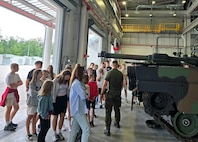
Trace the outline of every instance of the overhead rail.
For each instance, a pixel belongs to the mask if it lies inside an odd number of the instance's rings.
[[[144,24],[124,24],[122,25],[123,31],[124,32],[133,32],[148,33],[155,33],[170,32],[174,32],[178,33],[181,32],[181,25],[178,23],[161,23],[156,25],[152,26],[154,25]]]
[[[36,0],[32,1],[28,0],[14,0],[16,1],[8,0],[0,0],[0,6],[1,6],[19,14],[20,14],[33,20],[48,26],[54,28],[55,28],[55,24],[56,14],[57,7],[52,5],[50,2],[41,0]]]

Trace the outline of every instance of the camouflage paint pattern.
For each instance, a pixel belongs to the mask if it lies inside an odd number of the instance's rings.
[[[198,87],[198,68],[190,67],[192,68],[185,68],[181,66],[180,67],[170,66],[157,66],[151,65],[153,66],[147,66],[143,65],[141,66],[137,66],[136,69],[136,73],[138,89],[140,91],[147,92],[151,92],[165,93],[169,94],[173,97],[178,110],[180,112],[188,113],[193,114],[198,114],[198,93],[197,95]]]

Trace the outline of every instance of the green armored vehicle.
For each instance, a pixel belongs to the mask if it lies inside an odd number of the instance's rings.
[[[141,65],[135,66],[136,79],[136,83],[138,91],[143,93],[142,97],[145,111],[145,112],[152,116],[159,124],[164,126],[179,139],[186,141],[198,141],[197,137],[198,131],[198,57],[170,57],[165,54],[155,54],[147,56],[143,56],[120,54],[114,54],[102,52],[99,55],[99,57],[125,59],[142,60]],[[171,121],[167,121],[163,116],[170,117]]]

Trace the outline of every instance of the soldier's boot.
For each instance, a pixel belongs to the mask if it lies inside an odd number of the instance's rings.
[[[104,130],[104,134],[107,136],[110,136],[110,130]]]
[[[114,124],[114,125],[116,128],[120,128],[120,126],[119,122],[115,121]]]

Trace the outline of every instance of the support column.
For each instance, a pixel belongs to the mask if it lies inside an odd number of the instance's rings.
[[[113,52],[112,51],[111,46],[111,39],[112,37],[111,32],[109,32],[108,37],[107,43],[107,47],[106,51],[109,53]]]
[[[101,51],[107,51],[107,49],[108,43],[107,45],[108,41],[108,37],[102,37],[102,46]]]
[[[52,64],[54,68],[54,71],[56,74],[59,73],[60,69],[60,64],[61,64],[60,62],[61,58],[60,60],[62,49],[62,42],[63,38],[62,40],[63,34],[64,16],[63,17],[64,11],[63,9],[57,9],[56,23],[55,32],[54,48],[53,59]]]
[[[184,40],[184,54],[188,55],[189,56],[190,56],[191,48],[190,50],[191,42],[191,36],[190,32],[185,33],[182,37]],[[190,19],[186,18],[185,20],[184,18],[184,23],[185,27],[186,27],[191,24],[191,23]]]
[[[77,63],[79,63],[84,66],[85,64],[85,60],[83,56],[83,55],[87,53],[86,50],[87,50],[88,34],[88,16],[87,7],[85,6],[83,6],[81,10],[81,14],[80,27],[80,32],[79,43],[78,58]]]
[[[45,41],[43,53],[43,68],[46,69],[47,69],[47,67],[50,63],[50,59],[51,51],[52,43],[53,29],[50,27],[46,26],[45,31]]]

